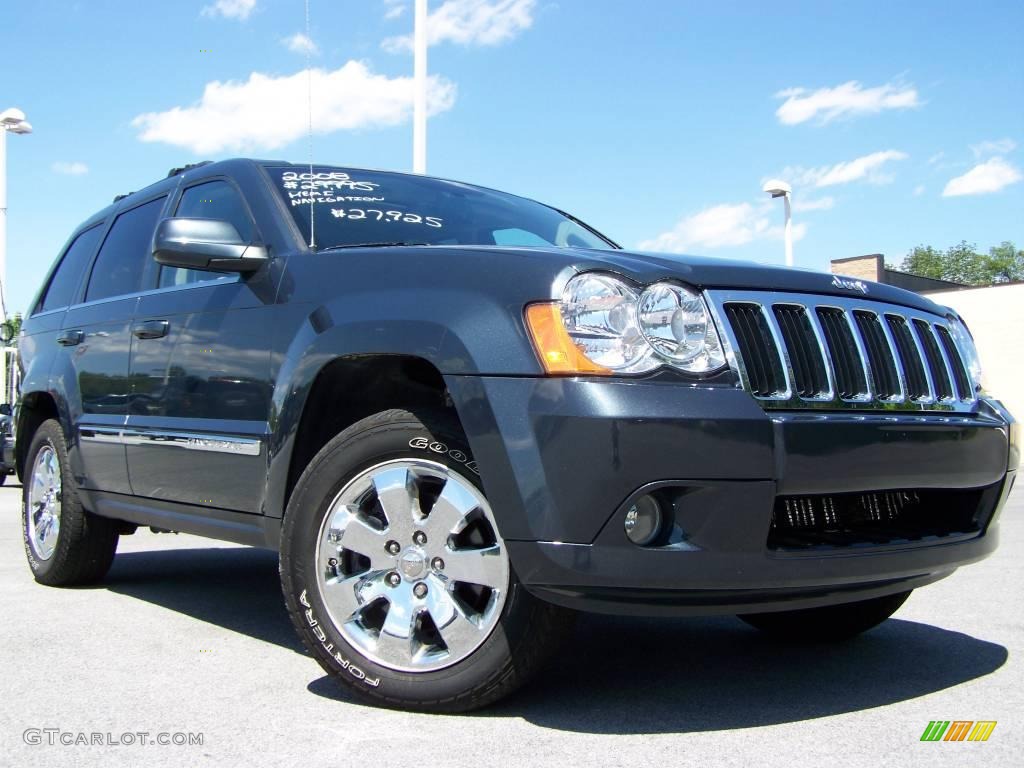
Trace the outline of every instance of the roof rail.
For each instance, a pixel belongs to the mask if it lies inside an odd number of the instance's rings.
[[[185,165],[181,167],[172,168],[168,173],[167,178],[176,176],[193,169],[196,168],[211,164],[213,161],[207,160]]]
[[[132,192],[128,193],[120,194],[114,196],[112,203],[116,203],[134,193]]]

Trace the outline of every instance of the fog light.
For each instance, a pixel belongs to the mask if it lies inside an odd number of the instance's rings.
[[[626,536],[633,543],[639,546],[647,546],[653,543],[661,533],[663,518],[661,507],[656,498],[650,495],[644,495],[635,500],[626,513],[624,525]]]

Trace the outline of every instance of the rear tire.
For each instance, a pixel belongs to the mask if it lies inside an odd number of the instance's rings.
[[[34,434],[26,458],[26,473],[23,487],[22,530],[26,556],[36,581],[49,586],[74,586],[94,583],[103,578],[112,564],[119,538],[116,522],[94,515],[83,508],[69,466],[64,433],[58,421],[50,419],[44,422]]]
[[[357,422],[328,442],[302,474],[289,501],[283,526],[280,566],[284,595],[291,618],[306,647],[333,678],[359,695],[383,705],[430,712],[459,712],[483,707],[510,693],[538,670],[571,629],[573,613],[533,598],[517,580],[459,424],[445,415],[419,415],[390,409]]]
[[[841,641],[858,635],[882,623],[898,610],[911,594],[912,590],[866,600],[816,608],[779,612],[739,615],[740,619],[780,640],[812,642],[830,642]]]

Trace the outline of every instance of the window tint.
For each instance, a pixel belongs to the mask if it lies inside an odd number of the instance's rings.
[[[518,228],[499,229],[493,232],[494,243],[501,246],[544,246],[550,244],[538,235]]]
[[[102,232],[102,226],[97,225],[78,235],[63,256],[39,306],[38,311],[47,311],[68,306],[73,301],[88,262],[95,250],[99,237]]]
[[[249,241],[253,240],[254,230],[253,223],[237,190],[230,184],[224,181],[211,181],[188,188],[183,193],[175,213],[176,217],[226,220],[235,226],[243,240]],[[231,276],[219,273],[170,267],[161,267],[159,287],[168,287],[207,280],[230,279]]]
[[[101,248],[93,268],[86,296],[87,301],[132,293],[141,290],[142,275],[147,261],[151,257],[152,239],[157,221],[166,198],[162,197],[118,215]]]

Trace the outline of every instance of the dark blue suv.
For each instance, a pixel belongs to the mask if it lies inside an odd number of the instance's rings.
[[[998,515],[1019,464],[1020,432],[1007,411],[982,390],[974,345],[963,321],[947,308],[894,287],[739,262],[627,252],[571,215],[526,199],[456,182],[396,173],[232,159],[183,169],[95,214],[75,231],[35,300],[19,343],[23,384],[16,425],[16,466],[24,482],[23,530],[29,563],[39,583],[61,586],[97,581],[110,567],[119,538],[141,525],[278,549],[285,600],[300,635],[320,663],[339,680],[380,703],[434,711],[461,711],[494,701],[534,673],[568,630],[574,609],[638,615],[732,613],[775,635],[834,641],[864,631],[890,616],[915,588],[935,581],[996,548]]]

